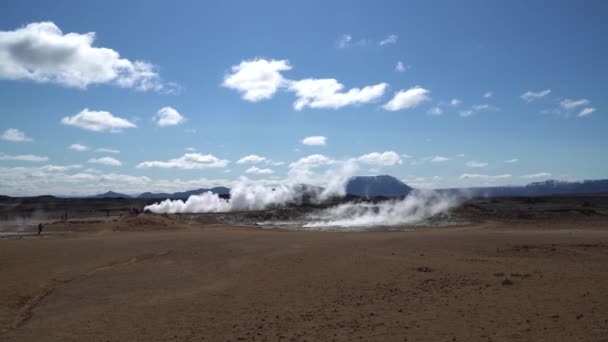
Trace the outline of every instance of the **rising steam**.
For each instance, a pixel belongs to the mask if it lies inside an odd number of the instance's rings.
[[[283,207],[292,204],[300,204],[305,200],[315,203],[321,203],[332,197],[343,197],[346,193],[345,188],[348,181],[358,169],[357,163],[352,160],[333,164],[331,169],[321,174],[308,167],[290,170],[288,181],[283,184],[268,186],[243,179],[232,187],[229,199],[224,199],[211,192],[190,196],[185,202],[181,200],[167,200],[147,206],[145,210],[155,213],[195,213],[252,211]],[[312,213],[306,219],[302,226],[306,228],[343,227],[363,227],[404,225],[416,223],[446,211],[459,202],[454,198],[431,191],[414,191],[404,199],[387,201],[377,203],[365,202],[350,202]],[[301,185],[314,183],[323,178],[323,188]]]
[[[416,191],[411,193],[405,198],[401,200],[393,200],[376,203],[364,202],[351,202],[339,205],[311,214],[308,218],[311,222],[302,226],[306,228],[343,227],[349,228],[354,227],[389,226],[406,225],[418,223],[424,220],[446,211],[455,206],[458,202],[456,198],[440,194],[433,191]]]

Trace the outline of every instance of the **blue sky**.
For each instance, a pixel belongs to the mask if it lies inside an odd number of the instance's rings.
[[[110,190],[134,193],[149,190],[175,191],[233,182],[243,176],[265,182],[279,182],[301,174],[299,167],[316,173],[353,160],[357,165],[356,174],[391,174],[416,187],[444,187],[521,184],[548,179],[572,180],[606,178],[608,171],[606,102],[608,6],[604,1],[484,1],[282,2],[278,1],[164,2],[5,1],[0,14],[0,194],[80,194]],[[77,143],[82,151],[68,148]]]

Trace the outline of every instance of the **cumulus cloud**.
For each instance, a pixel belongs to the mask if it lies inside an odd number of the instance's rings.
[[[352,40],[352,36],[348,34],[343,34],[337,41],[336,43],[337,47],[342,48],[344,48],[348,46]]]
[[[382,107],[386,110],[393,111],[397,111],[403,109],[410,109],[416,107],[422,103],[429,100],[429,91],[423,88],[419,87],[414,87],[407,90],[401,90],[395,93],[394,97],[387,103]]]
[[[136,125],[125,119],[115,116],[111,113],[106,111],[92,111],[86,108],[77,114],[71,117],[64,117],[61,121],[62,124],[68,125],[91,131],[100,132],[106,132],[117,133],[127,128],[135,128]]]
[[[382,40],[378,43],[380,46],[384,46],[394,44],[396,44],[398,40],[398,36],[394,34],[391,34],[384,39]]]
[[[528,103],[538,99],[542,98],[551,93],[551,89],[548,89],[537,92],[528,91],[520,96],[523,101],[528,102]]]
[[[580,117],[584,117],[589,115],[596,111],[596,108],[588,107],[581,110],[578,115]]]
[[[438,106],[433,106],[435,107],[431,107],[427,112],[427,114],[435,116],[438,116],[443,114],[443,110],[442,108]]]
[[[528,174],[522,175],[521,178],[528,179],[529,179],[548,178],[552,176],[552,174],[547,172],[538,172],[540,173]]]
[[[276,92],[282,89],[296,94],[296,100],[293,105],[294,109],[299,111],[307,107],[312,108],[337,109],[345,106],[368,103],[380,98],[388,86],[385,82],[360,88],[354,88],[344,91],[344,85],[332,78],[320,79],[311,78],[299,80],[291,80],[284,78],[281,72],[292,69],[287,60],[279,60],[253,59],[243,61],[238,65],[233,66],[230,73],[224,76],[223,86],[240,92],[244,100],[255,102],[272,98]]]
[[[243,157],[236,162],[238,164],[246,164],[251,163],[251,164],[264,162],[268,161],[266,157],[263,157],[253,154],[251,155],[250,155]]]
[[[492,175],[480,174],[469,174],[465,173],[460,176],[459,179],[475,179],[490,180],[507,179],[513,177],[509,174]]]
[[[103,148],[99,148],[95,150],[95,152],[102,153],[111,153],[115,154],[120,153],[120,150],[115,149]]]
[[[12,128],[10,128],[3,132],[3,133],[0,138],[3,140],[7,141],[16,142],[30,142],[34,140],[26,136],[26,134],[18,129]]]
[[[249,168],[244,172],[251,174],[272,174],[275,172],[271,169],[267,168],[259,168],[255,166],[253,166]]]
[[[222,168],[226,167],[230,161],[226,160],[220,159],[211,154],[204,155],[199,153],[188,153],[179,158],[171,159],[168,161],[147,161],[140,163],[135,167],[140,168],[165,168],[188,169]]]
[[[96,158],[92,158],[87,161],[90,163],[103,165],[110,166],[121,166],[122,164],[120,161],[114,158],[105,156],[107,157]]]
[[[406,67],[403,63],[402,61],[398,61],[395,67],[395,70],[398,72],[405,72],[407,68]]]
[[[243,61],[238,65],[231,67],[231,73],[224,76],[223,86],[237,91],[241,93],[243,99],[252,102],[256,102],[271,98],[280,87],[284,86],[286,81],[281,74],[281,71],[286,71],[292,69],[287,60],[279,60],[253,59]]]
[[[45,156],[40,156],[28,154],[26,155],[9,155],[2,152],[0,152],[0,161],[16,161],[37,162],[45,162],[49,160],[49,158]]]
[[[561,100],[560,105],[561,107],[566,110],[571,110],[581,106],[589,105],[590,101],[586,99],[582,99],[576,100],[566,99],[562,101]]]
[[[488,91],[483,94],[483,98],[489,98],[493,96],[493,92],[492,91]]]
[[[381,97],[388,86],[385,82],[361,88],[352,88],[343,93],[344,85],[340,83],[335,79],[304,79],[297,81],[291,81],[288,89],[296,94],[297,99],[294,103],[294,110],[301,110],[306,107],[313,108],[326,108],[337,109],[345,106],[358,104],[369,103]]]
[[[69,149],[77,151],[88,151],[89,149],[89,147],[81,144],[76,144],[78,143],[74,144],[73,144],[68,147]]]
[[[480,168],[488,166],[488,163],[486,162],[470,161],[466,163],[466,166],[469,167],[476,168]]]
[[[366,164],[378,166],[390,166],[402,163],[400,156],[396,152],[392,151],[386,151],[382,153],[375,152],[363,155],[358,157],[356,161]]]
[[[181,115],[178,111],[171,107],[167,106],[168,107],[164,107],[158,111],[154,118],[158,126],[163,127],[170,126],[174,126],[184,122],[185,120],[184,116]]]
[[[509,163],[516,163],[520,160],[518,158],[514,158],[512,159],[507,160],[504,162]]]
[[[326,146],[327,142],[326,144],[327,138],[324,136],[311,136],[303,139],[301,141],[302,144],[310,146]]]
[[[173,92],[176,88],[175,84],[164,83],[157,72],[155,66],[147,62],[122,58],[118,52],[109,48],[94,47],[95,33],[69,33],[65,34],[52,22],[38,22],[29,24],[13,31],[0,31],[0,78],[12,80],[30,80],[41,83],[54,83],[69,87],[85,89],[90,85],[96,84],[111,83],[126,88],[132,88],[143,91],[151,90],[169,92]]]
[[[312,168],[331,164],[335,162],[331,159],[321,154],[313,154],[302,158],[290,164],[290,168]]]

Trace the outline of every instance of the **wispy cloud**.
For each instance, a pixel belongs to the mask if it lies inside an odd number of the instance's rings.
[[[255,166],[253,166],[249,168],[244,172],[251,174],[260,174],[258,175],[267,174],[272,174],[275,172],[271,169],[267,168],[259,168]]]
[[[88,160],[88,163],[98,164],[102,165],[111,166],[121,166],[122,162],[112,157],[109,157],[105,156],[107,157],[96,158],[92,158]]]
[[[26,155],[9,155],[2,152],[0,152],[0,160],[9,161],[15,161],[36,162],[45,162],[49,160],[49,158],[45,156],[40,156],[28,154]]]
[[[523,101],[528,102],[528,103],[538,99],[542,98],[551,93],[551,89],[548,89],[537,92],[528,91],[520,96]]]
[[[80,144],[75,143],[77,144],[72,144],[68,147],[69,149],[82,152],[83,151],[88,151],[90,148],[87,146]]]
[[[338,48],[344,48],[348,46],[351,42],[352,40],[352,36],[348,34],[344,34],[337,40],[336,44]]]
[[[13,142],[31,142],[34,140],[30,138],[24,133],[24,132],[14,128],[10,128],[3,132],[3,133],[0,137],[3,140]]]
[[[482,168],[488,166],[488,163],[486,162],[470,161],[466,163],[467,168],[468,167],[475,168]]]
[[[540,173],[526,174],[521,176],[521,178],[528,179],[529,179],[548,178],[552,176],[552,174],[547,172],[538,172]]]
[[[584,117],[589,115],[596,111],[596,108],[588,107],[581,110],[578,115],[580,117]]]
[[[224,168],[228,165],[229,161],[227,160],[220,159],[211,154],[204,155],[199,153],[188,153],[179,158],[172,159],[168,161],[147,161],[140,163],[135,167],[140,168],[164,168],[187,169],[223,168]]]
[[[395,70],[398,72],[405,72],[407,68],[406,67],[403,63],[402,61],[398,61],[395,67]]]
[[[398,40],[398,36],[394,34],[391,34],[384,39],[382,40],[378,43],[380,46],[384,46],[394,44],[396,44]]]

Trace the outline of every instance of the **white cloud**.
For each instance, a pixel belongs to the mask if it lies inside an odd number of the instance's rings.
[[[44,156],[38,156],[29,154],[25,155],[9,155],[2,152],[0,152],[0,161],[16,161],[37,162],[44,162],[49,160],[49,158]]]
[[[476,174],[469,174],[465,173],[460,176],[459,179],[475,179],[492,180],[503,179],[507,179],[513,177],[509,174],[494,175]]]
[[[504,162],[509,163],[516,163],[520,160],[518,158],[514,158],[512,159],[507,160]]]
[[[378,43],[380,46],[384,46],[392,44],[396,44],[398,39],[398,36],[394,34],[391,34],[384,39],[382,40]]]
[[[189,169],[221,168],[228,166],[229,161],[220,159],[210,154],[204,155],[197,153],[188,153],[179,158],[172,159],[166,162],[162,161],[146,161],[141,163],[136,166],[138,168],[166,168]]]
[[[473,111],[479,111],[488,109],[491,107],[487,104],[477,104],[472,106]]]
[[[99,148],[95,150],[95,152],[102,153],[111,153],[115,154],[120,153],[120,150],[115,149],[103,148]]]
[[[68,147],[68,148],[72,150],[79,151],[88,151],[89,149],[90,148],[86,146],[81,144],[73,144]]]
[[[158,126],[163,127],[170,126],[174,126],[184,122],[185,119],[178,111],[171,107],[167,106],[159,110],[154,117]]]
[[[339,48],[344,48],[348,46],[352,40],[352,36],[348,34],[343,34],[337,41],[336,43]]]
[[[427,112],[429,115],[438,116],[443,114],[443,110],[442,108],[438,106],[433,106],[435,107],[431,107]]]
[[[483,94],[483,98],[489,98],[493,96],[493,92],[492,91],[488,91]]]
[[[469,167],[476,168],[480,168],[488,166],[488,163],[486,162],[470,161],[466,163],[466,166]]]
[[[552,175],[551,173],[545,172],[540,172],[538,173],[522,175],[521,178],[528,179],[547,178],[551,177]]]
[[[84,89],[93,84],[112,83],[124,88],[133,88],[144,91],[150,90],[170,92],[175,91],[175,84],[163,83],[154,65],[141,61],[132,61],[121,57],[118,52],[109,48],[94,47],[95,33],[91,32],[82,34],[76,33],[65,34],[52,22],[38,22],[29,24],[13,31],[0,31],[0,78],[12,80],[30,80],[41,83],[56,83],[64,86]]]
[[[16,142],[30,142],[34,140],[26,136],[26,134],[18,129],[13,128],[9,128],[4,132],[0,138],[3,140],[7,141]]]
[[[467,110],[464,109],[459,111],[459,115],[462,117],[468,117],[478,112],[488,110],[498,110],[498,108],[491,106],[488,104],[476,104],[472,106],[471,105],[471,109]]]
[[[590,101],[586,99],[575,100],[567,99],[566,99],[562,101],[561,100],[560,105],[561,107],[566,110],[571,110],[576,108],[580,106],[589,105]]]
[[[121,166],[122,164],[120,161],[114,158],[105,156],[107,157],[96,158],[92,158],[87,161],[90,163],[99,164],[109,166]]]
[[[450,105],[455,107],[459,106],[462,102],[462,100],[455,98],[450,101]]]
[[[375,152],[363,155],[358,157],[356,161],[366,164],[378,166],[390,166],[402,163],[400,156],[396,152],[392,151],[386,151],[382,153]]]
[[[395,67],[395,70],[398,72],[405,72],[407,68],[406,67],[402,62],[403,61],[398,61]]]
[[[428,159],[432,162],[445,162],[450,160],[451,159],[443,156],[433,156],[435,157],[431,157]]]
[[[311,136],[303,139],[301,141],[302,144],[310,146],[326,146],[327,142],[326,144],[327,138],[324,136]]]
[[[520,96],[523,101],[528,102],[528,103],[541,98],[551,93],[551,89],[548,89],[537,92],[528,91]]]
[[[581,110],[578,115],[580,117],[584,117],[591,114],[592,113],[596,111],[596,108],[588,107]]]
[[[302,158],[290,164],[290,168],[312,168],[325,165],[329,165],[335,162],[331,159],[321,154],[313,154]]]
[[[39,168],[39,170],[43,171],[54,172],[63,172],[68,171],[74,169],[78,169],[82,168],[82,165],[75,164],[75,165],[60,166],[54,165],[46,165]]]
[[[282,71],[291,70],[288,60],[279,60],[253,59],[243,61],[238,65],[231,67],[232,72],[224,76],[223,86],[237,91],[241,93],[243,99],[252,102],[256,102],[271,98],[280,87],[284,86],[286,81],[280,73]]]
[[[236,162],[238,164],[243,164],[252,163],[250,164],[265,162],[267,161],[267,158],[252,154],[253,155],[250,155],[243,157]]]
[[[184,149],[187,151],[190,152],[196,152],[196,148],[192,147],[188,147]]]
[[[87,107],[77,114],[71,117],[64,117],[61,121],[62,124],[78,127],[85,130],[100,132],[105,132],[107,131],[113,133],[121,132],[124,128],[135,128],[136,125],[125,119],[113,115],[112,113],[104,111],[90,111]]]
[[[305,79],[297,81],[290,81],[289,90],[295,92],[297,98],[294,104],[294,110],[301,110],[306,107],[313,108],[326,108],[337,109],[345,106],[358,104],[369,103],[381,97],[388,86],[385,82],[362,88],[352,88],[345,92],[341,92],[345,86],[334,79]]]
[[[272,174],[275,172],[271,169],[267,168],[264,169],[253,166],[244,171],[247,173],[254,174]]]
[[[423,88],[419,87],[414,87],[407,90],[401,90],[395,93],[394,97],[387,103],[383,107],[385,110],[394,111],[413,108],[430,99],[428,95],[429,91]]]

